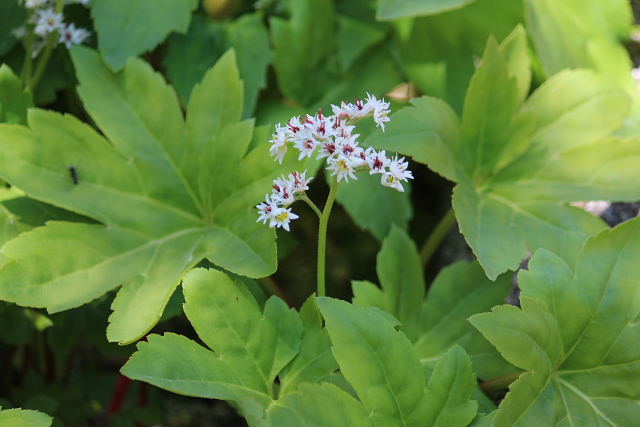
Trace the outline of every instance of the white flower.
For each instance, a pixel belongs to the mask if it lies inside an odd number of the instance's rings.
[[[393,174],[389,172],[384,172],[381,177],[381,184],[384,186],[389,187],[395,189],[400,192],[404,192],[404,189],[399,179]]]
[[[255,222],[262,222],[265,224],[272,219],[273,213],[279,208],[276,202],[272,200],[269,195],[267,195],[265,201],[256,206],[259,212],[259,219]]]
[[[300,173],[294,170],[289,176],[293,193],[296,194],[305,192],[309,189],[308,185],[313,179],[313,177],[306,178],[306,169],[304,172]]]
[[[300,152],[298,160],[302,160],[306,157],[311,157],[316,148],[318,144],[318,141],[310,137],[305,138],[301,138],[294,141],[294,145]]]
[[[35,30],[33,31],[37,34],[41,36],[45,36],[63,28],[63,17],[61,13],[55,13],[53,7],[48,9],[40,10],[37,13]]]
[[[272,199],[285,206],[292,204],[295,200],[293,188],[293,182],[283,177],[276,179],[273,183],[273,188]]]
[[[316,140],[322,141],[332,136],[334,129],[334,121],[333,117],[324,117],[324,116],[321,110],[317,115],[313,116],[307,115],[305,121],[304,126],[311,134]]]
[[[368,93],[367,94],[367,100],[366,105],[373,113],[374,122],[384,131],[384,123],[391,121],[388,116],[390,112],[389,107],[390,103],[384,101],[384,99],[379,100],[374,96]]]
[[[354,104],[342,102],[340,106],[332,105],[332,109],[335,115],[338,119],[345,120],[354,121],[365,117],[371,113],[371,109],[369,105],[362,102],[362,100],[356,100]]]
[[[338,154],[337,156],[331,157],[327,160],[328,165],[326,170],[332,171],[331,176],[336,176],[338,182],[344,180],[348,182],[349,178],[356,179],[355,171],[350,158],[342,154]]]
[[[89,37],[90,33],[86,30],[82,28],[76,28],[74,24],[70,23],[68,26],[64,26],[60,34],[60,38],[59,42],[64,44],[69,49],[72,45],[76,45],[80,44]]]
[[[290,232],[290,227],[289,225],[290,221],[298,218],[299,216],[294,213],[292,213],[290,208],[276,208],[272,213],[270,220],[269,227],[274,228],[280,227]]]
[[[26,8],[33,9],[42,7],[48,4],[48,0],[26,0],[25,3]]]
[[[269,142],[273,144],[270,148],[270,155],[277,160],[282,164],[285,156],[287,152],[287,129],[283,127],[278,124],[276,127],[276,131],[273,135],[271,140]]]
[[[370,170],[370,174],[384,173],[386,168],[390,165],[391,161],[386,155],[384,150],[377,152],[371,147],[364,152],[367,156],[367,163]]]
[[[21,39],[26,36],[27,32],[27,27],[24,25],[22,25],[18,27],[11,31],[11,34],[17,39]]]
[[[319,152],[317,158],[319,160],[323,158],[330,157],[334,156],[335,155],[338,149],[337,144],[332,140],[327,141],[321,144]]]
[[[408,166],[408,162],[404,162],[404,157],[400,158],[399,160],[397,156],[392,160],[391,160],[388,166],[389,168],[389,172],[397,179],[403,181],[407,181],[407,179],[414,179],[411,171],[407,170]]]

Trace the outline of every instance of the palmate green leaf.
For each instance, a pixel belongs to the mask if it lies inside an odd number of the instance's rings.
[[[306,426],[360,426],[364,427],[373,425],[365,408],[357,399],[337,386],[329,383],[311,384],[301,384],[299,392],[287,395],[270,408],[269,419],[273,426],[291,427]]]
[[[376,17],[381,20],[389,20],[408,17],[436,14],[460,8],[476,0],[379,0]]]
[[[202,78],[206,72],[230,47],[236,51],[239,73],[244,83],[244,99],[243,118],[252,117],[260,90],[266,85],[266,72],[271,60],[271,53],[268,33],[260,15],[256,14],[245,14],[230,23],[221,23],[196,14],[186,34],[176,34],[169,38],[167,45],[167,52],[163,59],[167,77],[172,82],[184,104],[188,102],[192,89]],[[184,63],[189,63],[189,67],[185,67]]]
[[[9,409],[3,410],[0,406],[0,427],[49,427],[52,422],[52,418],[49,416],[41,412],[33,410],[15,409]]]
[[[208,346],[210,350],[184,337],[175,334],[151,335],[148,342],[139,342],[137,351],[122,369],[122,373],[130,378],[144,381],[179,394],[202,397],[230,400],[240,404],[256,404],[264,411],[274,397],[274,379],[297,354],[301,343],[302,325],[297,313],[287,307],[283,301],[274,297],[268,300],[262,313],[250,292],[242,282],[233,280],[226,274],[216,270],[194,269],[186,275],[183,282],[185,301],[184,310],[201,340]]]
[[[392,23],[397,28],[395,44],[398,49],[399,59],[406,74],[422,93],[442,98],[452,106],[456,112],[461,112],[466,88],[475,69],[474,58],[481,56],[488,37],[492,35],[499,39],[506,37],[523,19],[523,6],[521,1],[485,0],[475,0],[458,9],[443,12],[436,15],[418,17],[408,20],[398,20]]]
[[[368,49],[375,45],[383,39],[385,35],[384,27],[371,22],[367,22],[344,15],[339,15],[337,19],[338,27],[338,31],[336,39],[339,50],[340,64],[343,71],[349,69],[354,62]]]
[[[5,63],[0,66],[0,123],[26,124],[27,109],[33,106],[33,102],[32,97],[29,91],[23,88],[19,79]]]
[[[268,415],[274,425],[392,425],[396,426],[415,425],[427,426],[444,425],[468,425],[476,414],[477,404],[469,399],[475,387],[475,380],[469,359],[460,347],[452,348],[438,363],[428,381],[410,342],[402,333],[397,331],[382,312],[372,307],[361,307],[342,301],[323,297],[316,299],[333,344],[333,353],[340,367],[341,372],[357,394],[358,401],[331,384],[302,386],[298,392],[288,395],[271,407]],[[327,408],[335,406],[341,408],[334,414],[312,409],[315,403],[321,403]]]
[[[470,320],[511,363],[527,371],[510,388],[510,392],[499,407],[493,426],[560,425],[626,426],[635,424],[640,417],[640,389],[636,380],[640,372],[640,331],[638,327],[640,300],[638,289],[638,258],[640,254],[640,220],[632,220],[611,230],[604,231],[588,241],[574,266],[565,263],[560,257],[546,250],[538,250],[529,264],[529,271],[520,272],[522,309],[510,306],[497,307],[490,313],[478,314]]]
[[[332,0],[300,0],[288,3],[291,18],[287,20],[274,16],[270,21],[271,37],[274,50],[273,54],[274,66],[279,87],[284,95],[294,100],[302,106],[311,106],[322,94],[327,82],[331,81],[332,76],[327,67],[327,59],[333,51],[335,43],[336,24],[334,7]]]
[[[80,83],[79,92],[87,110],[109,141],[75,118],[38,110],[30,111],[29,127],[0,125],[0,175],[34,198],[90,217],[102,224],[56,222],[24,234],[6,244],[2,251],[7,263],[0,273],[0,298],[23,305],[44,307],[53,312],[79,306],[124,283],[114,302],[108,333],[109,340],[125,343],[144,335],[159,319],[168,300],[185,272],[205,257],[232,272],[253,277],[268,275],[276,269],[274,232],[256,222],[252,206],[261,198],[273,177],[284,170],[270,159],[265,143],[246,154],[253,132],[252,121],[241,121],[243,92],[232,51],[221,58],[194,90],[184,120],[174,91],[144,62],[132,58],[121,73],[112,74],[94,51],[78,47],[73,54]],[[71,166],[76,170],[77,186],[70,175]]]
[[[518,370],[504,361],[485,339],[468,323],[467,318],[504,302],[511,289],[510,277],[506,274],[493,283],[488,280],[477,263],[457,262],[442,270],[431,285],[425,299],[425,285],[417,248],[406,233],[397,228],[393,228],[377,257],[377,272],[382,288],[370,282],[353,282],[354,304],[377,307],[387,312],[399,320],[401,329],[412,342],[424,368],[433,369],[437,362],[452,346],[461,345],[468,353],[474,366],[474,370],[480,378],[492,378]]]
[[[129,57],[138,55],[154,48],[166,38],[168,34],[175,31],[184,33],[188,27],[193,9],[198,5],[197,0],[96,0],[91,3],[91,12],[98,38],[98,45],[105,61],[113,71],[117,71],[123,68]]]
[[[396,114],[385,134],[377,133],[366,141],[371,145],[411,155],[445,177],[458,183],[453,192],[453,205],[461,230],[489,278],[494,279],[502,272],[517,268],[521,260],[540,247],[555,251],[571,264],[588,236],[606,228],[602,221],[579,209],[568,206],[567,202],[590,200],[628,201],[640,198],[640,188],[636,185],[640,172],[635,165],[640,154],[640,140],[611,138],[611,134],[620,128],[629,111],[629,99],[623,91],[592,72],[584,70],[564,71],[550,78],[523,102],[529,79],[525,35],[520,27],[500,45],[489,40],[481,65],[475,73],[468,91],[461,123],[456,132],[457,116],[443,103],[427,97],[414,101],[414,105]],[[432,116],[446,118],[445,125]]]
[[[327,332],[323,325],[322,319],[314,298],[310,297],[300,309],[300,315],[303,325],[303,332],[299,352],[295,359],[283,370],[279,377],[280,388],[279,395],[284,396],[296,390],[302,383],[314,383],[326,380],[339,368],[331,352],[331,343]]]

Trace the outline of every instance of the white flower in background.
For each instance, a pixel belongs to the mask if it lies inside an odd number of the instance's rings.
[[[301,138],[294,141],[294,147],[298,149],[300,152],[298,160],[302,160],[306,157],[311,157],[313,153],[318,145],[318,141],[316,139],[309,137],[305,138]]]
[[[279,208],[276,202],[271,199],[270,195],[267,195],[265,202],[261,203],[255,207],[259,210],[259,219],[255,222],[262,222],[265,224],[271,221],[274,212]]]
[[[311,158],[315,152],[317,160],[326,159],[326,170],[340,182],[358,179],[356,173],[360,171],[367,171],[371,174],[381,174],[381,184],[401,192],[405,191],[401,182],[413,179],[412,172],[408,170],[408,162],[396,155],[392,160],[383,150],[378,152],[371,147],[364,149],[358,143],[359,134],[354,133],[356,122],[366,117],[373,117],[374,122],[384,131],[384,124],[390,121],[389,103],[368,93],[366,101],[358,100],[353,103],[342,102],[340,106],[332,105],[333,116],[326,116],[320,111],[315,115],[295,116],[290,119],[285,126],[278,124],[272,137],[270,151],[271,156],[282,163],[290,142],[299,152],[298,159]],[[312,177],[306,179],[306,171],[302,173],[295,172],[274,180],[272,193],[267,196],[266,202],[257,206],[260,215],[259,220],[265,223],[269,221],[269,227],[281,227],[288,231],[290,220],[299,218],[286,207],[303,198]]]
[[[63,15],[60,13],[56,13],[52,7],[47,9],[39,10],[36,16],[36,25],[34,31],[37,34],[41,36],[46,36],[54,32],[63,28]]]
[[[411,171],[407,170],[408,166],[408,162],[404,162],[404,157],[400,158],[399,160],[397,156],[392,160],[391,160],[388,166],[389,172],[395,176],[398,180],[403,181],[407,181],[407,179],[414,179]]]
[[[404,189],[399,179],[393,174],[389,172],[384,172],[382,175],[381,180],[381,184],[384,186],[395,189],[400,192],[404,192]]]
[[[273,144],[270,148],[270,155],[277,160],[282,164],[285,156],[287,152],[287,129],[276,124],[276,131],[270,141]]]
[[[384,101],[384,99],[380,100],[376,99],[373,95],[367,93],[367,102],[368,108],[373,111],[373,118],[376,125],[380,127],[384,132],[384,123],[391,121],[388,116],[390,112],[389,107],[390,103]]]
[[[34,59],[53,40],[50,40],[52,34],[58,37],[57,41],[69,48],[73,45],[82,44],[91,34],[88,30],[81,28],[77,28],[74,23],[64,24],[64,17],[62,13],[57,13],[53,7],[54,0],[18,0],[31,10],[29,17],[25,24],[13,30],[12,33],[17,39],[25,39],[30,35],[37,35],[32,39],[31,54]],[[79,3],[85,5],[89,4],[88,0],[76,0],[72,1],[66,1],[65,4],[72,3]]]
[[[338,182],[344,180],[348,182],[349,178],[356,180],[355,170],[352,164],[351,158],[343,154],[339,154],[334,157],[330,157],[327,161],[328,165],[326,170],[331,171],[331,176],[336,176]]]
[[[11,34],[17,39],[21,39],[25,37],[27,33],[27,28],[24,24],[20,26],[11,31]]]
[[[39,8],[46,6],[49,2],[48,0],[26,0],[24,3],[26,8],[32,9]]]
[[[72,45],[77,45],[82,43],[90,36],[90,32],[82,28],[76,28],[74,24],[70,23],[61,30],[60,34],[60,38],[59,42],[64,44],[69,50]]]
[[[272,200],[276,200],[280,204],[287,206],[293,203],[295,200],[293,188],[293,182],[288,179],[283,177],[275,179],[273,183],[273,187]]]
[[[373,148],[369,147],[365,152],[366,154],[368,166],[370,170],[370,174],[383,173],[385,172],[386,168],[390,165],[391,161],[386,155],[385,151],[376,152]]]
[[[290,221],[298,218],[299,216],[292,212],[290,208],[277,208],[272,214],[271,219],[269,225],[271,228],[275,228],[280,227],[286,230],[286,231],[290,231],[290,227],[289,225]]]
[[[306,169],[304,172],[300,173],[294,170],[289,176],[290,181],[292,185],[292,189],[294,194],[298,194],[303,193],[309,189],[308,185],[313,179],[313,177],[306,178]]]

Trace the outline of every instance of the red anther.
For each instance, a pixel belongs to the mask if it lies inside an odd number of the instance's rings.
[[[288,123],[287,124],[287,125],[292,132],[296,133],[300,131],[300,128],[291,124],[291,123],[290,119]]]
[[[273,184],[273,188],[277,191],[280,192],[281,190],[280,186],[276,185],[278,184]]]
[[[313,147],[313,140],[309,139],[307,139],[304,143],[305,148],[310,149],[314,148]]]
[[[335,152],[336,148],[335,144],[331,143],[327,143],[326,145],[325,143],[325,149],[329,154],[333,154]]]
[[[383,164],[377,156],[374,161],[373,168],[374,169],[381,169],[383,166]]]
[[[364,108],[362,100],[356,100],[355,103],[356,107],[360,110],[362,110]]]

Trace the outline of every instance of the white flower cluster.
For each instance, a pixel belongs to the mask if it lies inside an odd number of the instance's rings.
[[[357,178],[356,172],[367,171],[371,174],[381,174],[381,185],[403,192],[402,181],[413,179],[412,172],[408,170],[408,162],[396,155],[392,158],[386,155],[385,151],[377,151],[370,147],[365,149],[359,146],[358,134],[353,133],[356,122],[366,117],[372,116],[375,123],[384,130],[385,123],[389,122],[389,103],[367,94],[367,100],[358,100],[353,103],[342,102],[340,106],[332,105],[333,115],[325,117],[321,111],[315,115],[297,116],[290,119],[286,126],[278,124],[271,140],[270,155],[281,163],[291,144],[299,151],[299,161],[316,153],[318,159],[326,159],[327,169],[339,182]],[[283,179],[274,181],[274,193],[267,196],[265,202],[257,206],[260,216],[258,221],[269,222],[270,227],[282,227],[289,231],[289,220],[299,217],[285,207],[295,201],[295,194],[306,191],[306,185],[310,180],[304,180],[304,190],[300,190],[295,184],[296,176],[305,176],[294,171],[288,181],[293,190],[282,194],[278,188],[282,188]]]
[[[32,56],[36,57],[46,45],[49,38],[53,35],[58,37],[58,43],[64,44],[67,48],[71,48],[72,45],[81,44],[90,36],[90,32],[82,28],[77,28],[73,23],[65,24],[63,14],[55,12],[53,0],[20,0],[29,11],[29,19],[26,24],[13,30],[13,35],[20,40],[24,38],[32,31],[38,38],[33,46]],[[72,0],[64,3],[77,3],[85,5],[89,5],[89,0]]]
[[[309,189],[308,185],[314,177],[306,178],[306,171],[301,173],[294,171],[286,177],[282,176],[274,181],[272,193],[267,195],[265,201],[257,206],[259,213],[258,222],[269,223],[270,228],[281,227],[289,231],[289,222],[299,217],[287,207],[293,203],[298,195],[302,195]]]

